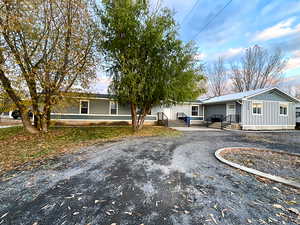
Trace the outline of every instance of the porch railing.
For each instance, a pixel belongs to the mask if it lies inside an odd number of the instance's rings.
[[[186,124],[189,128],[191,124],[190,121],[190,117],[185,114],[186,113],[181,112],[177,112],[177,119],[179,120],[183,120]]]
[[[164,112],[158,112],[157,115],[158,121],[158,125],[161,125],[169,127],[168,126],[168,118],[165,114]]]
[[[216,122],[220,123],[220,129],[224,129],[225,126],[230,125],[234,123],[240,123],[241,121],[241,116],[238,114],[233,114],[225,116],[221,114],[216,114],[211,116],[206,119],[206,126],[209,127],[209,125]]]
[[[229,115],[223,118],[223,120],[221,122],[221,129],[224,129],[225,126],[230,125],[234,123],[240,123],[241,121],[241,119],[239,118],[241,118],[239,114],[233,114]]]

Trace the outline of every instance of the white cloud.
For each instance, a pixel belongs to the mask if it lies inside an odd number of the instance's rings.
[[[283,21],[258,33],[254,38],[254,41],[265,41],[281,37],[293,34],[300,32],[300,24],[293,26],[292,25],[295,20],[295,18],[290,18],[290,19]]]
[[[300,50],[296,50],[295,52],[294,50],[292,57],[289,59],[285,68],[287,70],[292,70],[300,68]]]
[[[229,48],[228,50],[219,54],[219,56],[226,58],[224,59],[228,58],[231,58],[243,52],[244,50],[244,48]]]

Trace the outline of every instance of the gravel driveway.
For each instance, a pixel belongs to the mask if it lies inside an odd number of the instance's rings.
[[[280,184],[264,181],[246,173],[242,173],[219,162],[215,159],[213,154],[218,148],[235,146],[248,147],[271,148],[299,153],[300,133],[263,133],[259,134],[227,131],[221,132],[199,131],[201,132],[185,132],[181,137],[171,138],[148,138],[130,139],[87,148],[76,154],[65,156],[40,169],[7,175],[0,183],[0,224],[57,225],[63,224],[68,225],[97,225],[126,225],[157,225],[172,224],[176,225],[227,224],[299,224],[296,213],[286,209],[291,208],[300,210],[300,195],[299,191]]]

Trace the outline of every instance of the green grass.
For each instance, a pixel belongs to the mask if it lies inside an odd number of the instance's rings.
[[[0,174],[3,174],[4,172],[18,168],[23,168],[22,165],[27,164],[34,165],[43,160],[54,158],[60,155],[74,151],[79,148],[101,142],[105,142],[126,137],[149,136],[175,136],[180,134],[180,132],[164,127],[157,127],[147,126],[138,133],[134,133],[130,126],[122,126],[118,127],[115,126],[111,127],[69,127],[61,128],[55,127],[50,129],[49,133],[34,135],[28,133],[21,127],[13,127],[0,129]]]

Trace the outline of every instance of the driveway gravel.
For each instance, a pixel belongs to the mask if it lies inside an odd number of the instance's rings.
[[[225,147],[246,147],[269,148],[292,152],[299,153],[300,133],[247,133],[226,131],[222,132],[206,131],[184,132],[181,137],[165,138],[137,138],[88,147],[75,154],[65,156],[54,161],[50,161],[41,168],[32,171],[16,172],[11,172],[2,177],[0,184],[0,224],[52,225],[56,224],[75,225],[99,224],[108,225],[167,225],[235,224],[300,224],[298,212],[300,208],[300,191],[281,184],[262,179],[226,166],[215,159],[214,153],[217,149]]]

